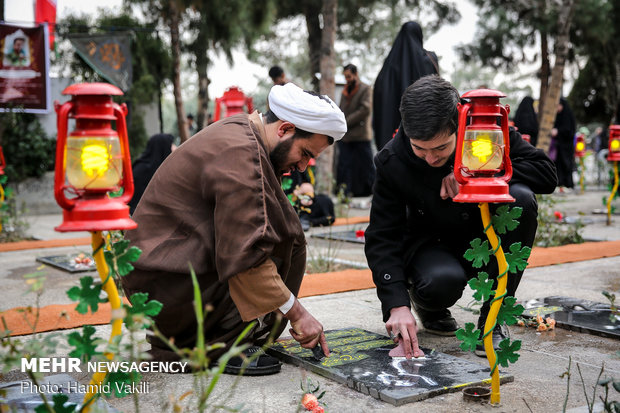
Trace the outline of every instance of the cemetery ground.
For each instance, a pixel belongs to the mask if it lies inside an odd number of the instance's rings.
[[[299,386],[309,378],[326,392],[321,401],[328,412],[404,412],[409,411],[432,412],[561,412],[566,402],[567,411],[588,412],[586,405],[597,386],[597,401],[604,389],[595,384],[604,365],[603,375],[620,379],[620,342],[616,339],[561,328],[539,333],[534,328],[510,326],[511,337],[522,341],[519,361],[500,371],[514,377],[514,382],[501,384],[501,405],[496,407],[464,400],[460,390],[397,407],[352,389],[342,384],[290,364],[283,364],[280,374],[256,377],[221,376],[209,403],[254,412],[290,412],[303,411],[300,402],[303,392]],[[620,248],[614,256],[537,267],[526,270],[517,293],[520,302],[551,296],[563,296],[604,303],[609,303],[601,292],[606,291],[620,295]],[[379,303],[373,288],[305,297],[300,301],[323,325],[326,330],[358,328],[386,336]],[[35,271],[41,264],[35,261],[37,257],[89,252],[89,245],[26,249],[2,252],[0,256],[0,279],[2,283],[0,310],[34,305],[35,295],[23,293],[28,289],[22,276]],[[602,189],[588,189],[585,193],[553,194],[557,209],[566,217],[579,217],[586,223],[581,232],[586,241],[620,241],[620,215],[615,215],[611,226],[606,225],[604,215],[591,214],[594,210],[603,208],[601,199],[608,191]],[[149,392],[139,396],[140,412],[159,412],[172,400],[178,400],[194,387],[194,375],[188,374],[145,373],[142,380],[149,383]],[[309,245],[309,257],[325,256],[363,268],[365,261],[362,243],[339,242],[316,238],[311,234],[364,229],[365,223],[345,226],[311,229],[307,234]],[[46,275],[46,284],[39,305],[72,304],[65,291],[77,284],[80,276],[48,266],[42,270]],[[488,367],[486,359],[461,350],[457,338],[434,336],[421,329],[418,336],[422,347],[455,356]],[[61,213],[53,213],[29,216],[31,236],[44,240],[86,237],[87,233],[60,234],[52,231],[61,221]],[[459,302],[451,310],[460,326],[478,319],[470,310],[471,292],[468,287]],[[134,402],[131,397],[106,399],[109,405],[123,412],[134,412]],[[16,369],[0,377],[0,383],[26,379],[25,374]],[[96,325],[96,335],[107,340],[110,334],[110,325]],[[85,384],[91,379],[89,373],[70,373],[73,379]],[[370,211],[366,208],[350,208],[349,216],[366,216]],[[188,395],[179,404],[187,406],[195,405],[195,395]],[[610,400],[620,400],[620,394],[610,388]],[[59,348],[58,353],[50,356],[66,356],[69,350]],[[565,373],[571,363],[570,384]],[[356,200],[358,205],[366,206],[364,200]],[[38,334],[38,339],[54,333]],[[197,411],[189,406],[187,411]]]

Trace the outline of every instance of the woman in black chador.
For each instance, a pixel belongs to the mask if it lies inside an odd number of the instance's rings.
[[[373,92],[373,126],[375,143],[379,151],[393,137],[400,124],[401,119],[399,108],[402,94],[407,87],[423,76],[431,74],[439,74],[438,61],[436,54],[423,48],[423,36],[421,26],[416,22],[411,21],[404,24],[396,38],[390,51],[375,81]]]
[[[144,151],[137,160],[133,163],[132,168],[134,184],[134,195],[129,203],[130,211],[132,215],[147,186],[155,172],[176,146],[173,146],[174,136],[167,134],[155,134],[150,138]]]
[[[557,172],[559,187],[574,188],[572,173],[574,168],[574,136],[576,132],[576,122],[574,116],[566,99],[561,97],[557,110],[554,126],[551,133],[552,137],[556,139],[557,145],[557,153],[555,161]]]
[[[514,118],[515,126],[522,135],[526,134],[530,136],[530,144],[535,147],[538,139],[539,127],[537,115],[533,105],[534,101],[532,97],[526,95],[517,108]]]

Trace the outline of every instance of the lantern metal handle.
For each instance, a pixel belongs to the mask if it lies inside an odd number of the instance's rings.
[[[500,105],[500,111],[502,115],[502,129],[504,141],[504,161],[504,175],[500,177],[506,182],[509,182],[512,176],[513,171],[511,161],[509,155],[510,147],[510,143],[508,121],[508,117],[509,109],[502,105]]]
[[[65,172],[66,167],[65,158],[65,148],[67,139],[68,119],[68,114],[73,110],[74,106],[73,102],[69,101],[61,105],[57,100],[55,103],[55,108],[58,115],[57,120],[57,131],[56,156],[55,160],[56,164],[54,183],[54,196],[60,207],[67,210],[72,209],[75,205],[75,199],[67,199],[64,194],[65,184]],[[59,169],[58,165],[63,165]]]
[[[125,117],[128,112],[127,105],[124,103],[120,105],[114,103],[113,107],[117,122],[117,131],[119,135],[123,157],[123,180],[122,185],[124,189],[123,194],[119,198],[120,201],[126,204],[130,202],[134,193],[134,186],[132,170],[131,159],[129,150],[127,130]]]
[[[459,111],[458,122],[457,140],[455,157],[455,161],[454,166],[462,165],[462,150],[457,149],[463,147],[463,139],[464,139],[467,116],[472,105],[470,102],[463,104],[459,103],[457,105],[457,110]],[[463,177],[460,169],[458,170],[454,169],[454,175],[456,179],[460,184],[465,185],[467,182]]]

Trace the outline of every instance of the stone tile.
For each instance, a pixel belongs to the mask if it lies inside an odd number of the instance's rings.
[[[299,366],[363,393],[396,406],[451,392],[459,391],[466,385],[481,384],[489,380],[489,367],[428,349],[423,349],[427,357],[417,359],[391,358],[388,354],[394,343],[388,337],[357,328],[326,331],[326,336],[331,353],[330,357],[317,360],[310,349],[304,349],[293,339],[278,341],[269,351],[275,356],[286,362]],[[500,381],[504,383],[513,381],[513,376],[503,375]]]

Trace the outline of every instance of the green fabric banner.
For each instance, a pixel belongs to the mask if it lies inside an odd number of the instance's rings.
[[[107,80],[118,87],[125,92],[130,88],[132,80],[131,47],[131,38],[129,32],[116,32],[111,33],[92,35],[73,34],[68,37],[78,53],[95,71]]]

